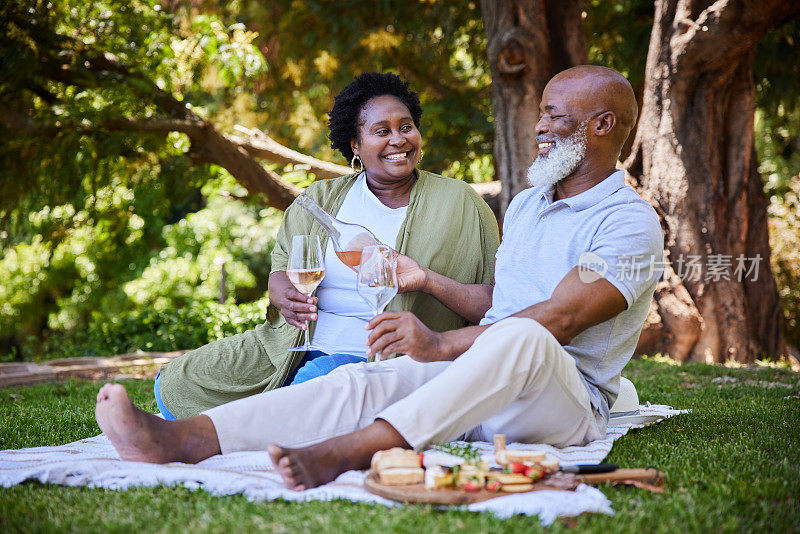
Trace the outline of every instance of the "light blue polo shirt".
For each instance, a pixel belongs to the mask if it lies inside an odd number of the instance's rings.
[[[511,201],[504,220],[502,242],[497,252],[492,304],[481,324],[493,323],[550,298],[556,286],[579,262],[600,274],[620,291],[627,302],[628,308],[611,319],[586,330],[574,338],[564,349],[572,355],[588,389],[593,406],[608,420],[610,406],[618,395],[620,373],[633,354],[657,283],[663,271],[663,233],[655,210],[624,182],[624,173],[621,169],[582,194],[553,202],[555,187],[539,187],[522,191]]]

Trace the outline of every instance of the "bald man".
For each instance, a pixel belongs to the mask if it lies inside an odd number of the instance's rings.
[[[581,444],[604,437],[610,408],[618,392],[620,372],[632,356],[660,273],[663,238],[656,212],[627,185],[616,165],[622,146],[636,120],[637,109],[631,85],[617,72],[603,67],[581,66],[557,74],[544,89],[536,131],[539,155],[527,174],[532,187],[515,196],[505,216],[503,241],[497,255],[492,305],[479,325],[443,333],[431,332],[410,313],[387,312],[370,321],[369,353],[404,353],[401,357],[377,363],[344,365],[325,377],[225,404],[186,420],[167,422],[134,408],[122,385],[106,384],[98,395],[96,414],[99,425],[124,459],[154,462],[196,462],[215,454],[266,448],[289,488],[301,490],[327,483],[346,470],[367,468],[374,452],[396,446],[417,449],[458,438],[490,441],[494,433],[504,433],[512,441],[546,443],[561,447]],[[443,290],[469,292],[470,288],[454,281],[437,279]]]

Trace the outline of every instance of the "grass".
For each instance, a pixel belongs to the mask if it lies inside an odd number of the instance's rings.
[[[607,460],[628,467],[656,465],[668,475],[663,495],[636,488],[601,486],[616,512],[615,516],[589,515],[561,519],[545,530],[534,516],[500,520],[487,514],[437,510],[424,505],[394,509],[342,501],[297,504],[284,502],[251,503],[241,496],[215,497],[201,491],[192,492],[181,487],[140,488],[122,492],[98,489],[61,487],[30,482],[0,491],[0,532],[78,531],[83,532],[242,532],[246,531],[283,532],[307,531],[342,532],[525,532],[577,530],[581,532],[800,532],[800,376],[787,370],[766,367],[733,369],[692,363],[677,367],[658,357],[632,361],[625,374],[636,383],[641,400],[694,410],[690,413],[626,435],[615,444]],[[99,434],[92,412],[98,383],[71,381],[0,390],[0,448],[18,448],[62,443]],[[148,411],[157,411],[152,396],[152,380],[129,380],[125,383],[135,403]]]

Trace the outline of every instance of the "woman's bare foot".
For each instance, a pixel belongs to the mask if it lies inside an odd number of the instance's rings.
[[[98,393],[95,414],[100,428],[109,439],[123,460],[157,463],[166,463],[175,460],[168,449],[170,429],[166,427],[167,422],[134,406],[123,386],[119,384],[105,384]]]

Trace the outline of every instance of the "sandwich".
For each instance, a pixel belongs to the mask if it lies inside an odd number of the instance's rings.
[[[419,455],[413,451],[397,447],[392,449],[376,452],[372,459],[371,466],[373,471],[377,473],[381,484],[388,485],[401,485],[418,484],[423,482],[425,477],[424,471],[421,466],[421,461]]]

